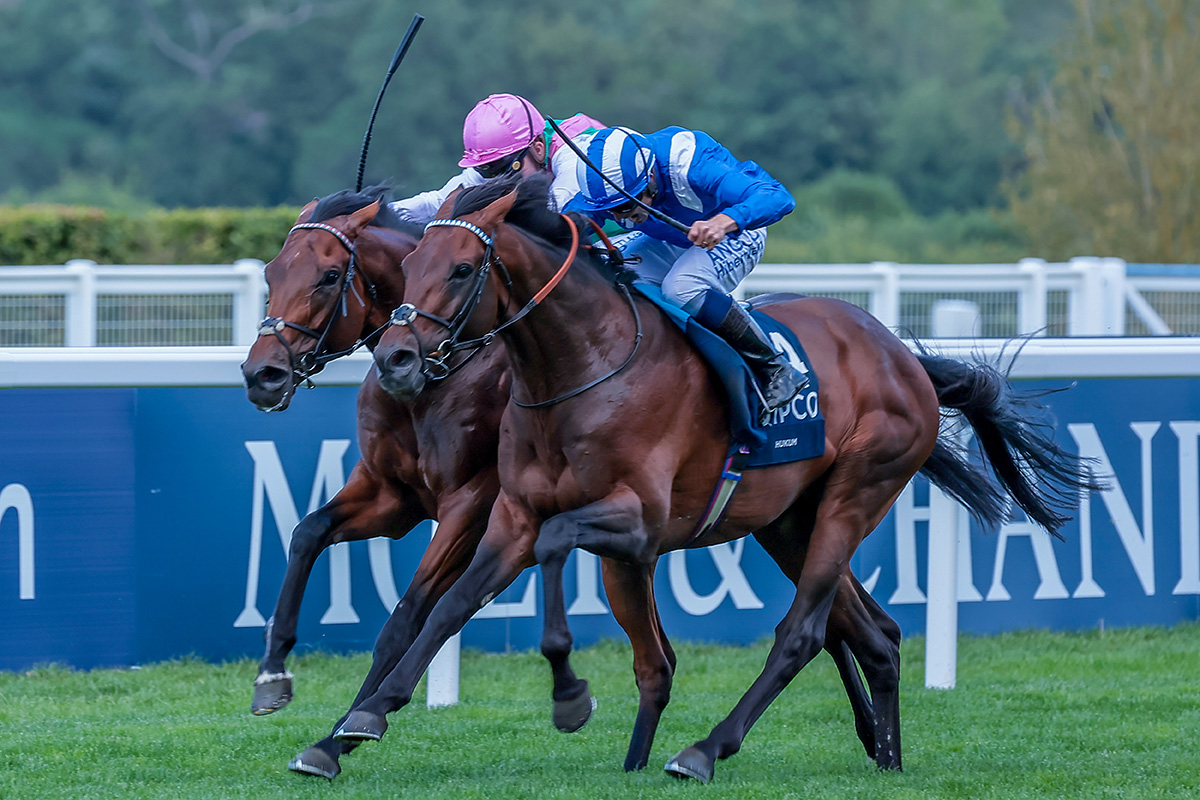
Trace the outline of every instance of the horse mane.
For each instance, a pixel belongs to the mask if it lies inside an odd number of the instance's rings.
[[[355,212],[376,201],[380,203],[379,211],[368,225],[394,230],[408,235],[415,239],[420,239],[424,229],[420,224],[402,218],[389,206],[392,188],[387,185],[372,185],[358,192],[342,190],[320,199],[314,209],[309,221],[314,222],[324,222],[333,218]]]
[[[515,189],[518,194],[512,207],[505,217],[505,222],[553,247],[564,251],[570,247],[572,239],[571,228],[563,216],[548,207],[551,177],[543,172],[529,177],[514,176],[495,179],[464,190],[457,199],[451,215],[457,218],[484,208]],[[605,275],[609,273],[603,260],[591,256],[589,250],[585,259]],[[572,214],[573,222],[585,238],[589,229],[587,219]]]

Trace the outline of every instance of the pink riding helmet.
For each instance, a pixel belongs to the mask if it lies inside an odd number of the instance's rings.
[[[544,129],[543,116],[528,100],[513,94],[493,94],[476,104],[464,120],[463,139],[465,152],[458,165],[464,167],[476,167],[515,153],[530,145]]]

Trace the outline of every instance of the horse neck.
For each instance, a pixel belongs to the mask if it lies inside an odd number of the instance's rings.
[[[360,335],[360,340],[368,337],[386,324],[392,310],[403,302],[405,283],[400,263],[416,246],[416,241],[401,233],[381,228],[367,228],[358,240],[360,277],[357,283],[368,309]],[[376,295],[373,299],[365,294],[367,281],[375,285]],[[368,341],[368,347],[373,348],[375,341]]]
[[[517,395],[529,399],[544,400],[569,390],[615,366],[627,356],[634,339],[636,324],[626,299],[586,261],[587,254],[581,249],[564,277],[532,311],[504,332]],[[511,267],[512,289],[510,312],[522,307],[551,281],[562,265],[563,256],[552,255],[530,240],[524,239],[501,259]]]

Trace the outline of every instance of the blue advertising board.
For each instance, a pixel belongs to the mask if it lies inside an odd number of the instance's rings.
[[[210,660],[262,655],[262,625],[270,615],[286,564],[286,546],[293,524],[337,491],[358,457],[354,421],[355,386],[330,386],[303,393],[284,414],[264,415],[251,407],[238,387],[134,388],[17,388],[0,391],[0,667],[10,671],[52,661],[80,667],[135,664],[194,654]],[[1019,517],[995,532],[976,529],[960,546],[959,623],[963,631],[1167,624],[1200,616],[1200,378],[1089,378],[1047,400],[1057,421],[1056,436],[1064,447],[1096,460],[1113,478],[1107,492],[1084,494],[1058,542]],[[665,556],[658,567],[657,592],[666,632],[674,639],[747,643],[770,635],[792,600],[792,587],[753,539]],[[402,539],[339,545],[320,557],[309,585],[301,617],[299,651],[316,648],[339,651],[367,649],[409,580],[431,534],[424,524]],[[918,479],[860,549],[851,566],[907,635],[924,631],[929,489]],[[464,630],[464,646],[494,650],[536,648],[540,637],[540,585],[535,570],[525,573]],[[567,569],[567,604],[577,643],[623,636],[608,612],[595,557],[577,551]],[[1026,389],[1062,385],[1060,381],[1022,382]]]

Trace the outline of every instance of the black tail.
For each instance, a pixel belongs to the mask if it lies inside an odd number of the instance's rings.
[[[963,362],[923,352],[917,356],[933,383],[941,407],[959,411],[973,429],[992,470],[1004,489],[1030,519],[1060,539],[1059,528],[1072,518],[1062,512],[1075,504],[1080,489],[1102,490],[1105,482],[1093,475],[1090,465],[1076,455],[1061,449],[1054,441],[1038,394],[1017,393],[1004,375],[990,364]],[[981,469],[970,464],[963,451],[941,438],[922,470],[933,482],[965,506],[984,524],[993,525],[1001,521],[1004,508],[1003,494]]]

